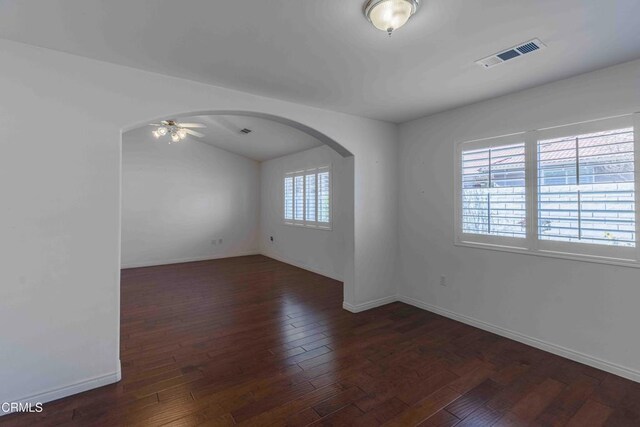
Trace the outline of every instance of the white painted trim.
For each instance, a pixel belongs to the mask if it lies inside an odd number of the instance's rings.
[[[531,346],[568,359],[623,377],[636,382],[640,382],[640,371],[636,370],[613,363],[555,344],[529,336],[504,328],[430,304],[421,301],[410,297],[398,295],[396,300],[446,317],[496,334]]]
[[[30,396],[18,399],[12,399],[9,401],[27,403],[45,403],[107,385],[119,382],[122,378],[120,362],[118,360],[118,370],[114,373],[96,377],[73,384],[43,392]],[[343,282],[342,278],[334,277],[324,272],[282,257],[277,256],[264,253],[258,250],[240,252],[235,254],[215,257],[209,256],[176,259],[161,261],[153,261],[140,263],[122,264],[120,269],[147,267],[201,261],[229,258],[253,255],[261,255],[322,275]],[[360,312],[374,307],[371,303],[365,303],[366,308],[359,308],[362,304],[358,306]],[[395,301],[395,297],[390,297],[391,300],[385,303],[380,303],[380,305]],[[8,414],[0,411],[0,416]]]
[[[640,383],[640,371],[620,365],[577,351],[504,328],[467,316],[409,297],[401,295],[396,295],[354,305],[343,301],[343,308],[353,313],[358,313],[397,301],[405,303],[446,317],[496,334],[531,346],[548,352],[628,379]]]
[[[259,255],[261,251],[255,250],[250,251],[245,251],[236,253],[217,256],[213,255],[198,257],[183,258],[158,261],[148,261],[136,263],[124,264],[121,265],[121,269],[137,268],[176,264],[191,262],[204,261],[237,257],[253,255]]]
[[[120,360],[116,372],[84,380],[76,383],[42,392],[29,396],[21,398],[6,400],[11,402],[32,403],[46,403],[103,386],[119,382],[122,377]],[[0,416],[6,415],[11,412],[0,412]],[[43,409],[46,411],[46,404]]]
[[[520,248],[482,243],[461,241],[462,242],[454,242],[455,246],[514,253],[530,256],[534,256],[569,260],[592,263],[604,264],[634,268],[640,268],[640,262],[621,258],[600,257],[591,255],[557,252],[541,249],[529,250],[525,248]]]
[[[255,255],[262,255],[293,266],[343,282],[342,278],[335,275],[329,274],[326,272],[290,259],[277,255],[258,250],[253,250],[221,256],[208,256],[176,259],[161,261],[151,261],[139,263],[123,264],[121,269],[140,268],[156,266],[176,264],[221,259]]]
[[[342,282],[344,282],[343,278],[336,275],[330,274],[326,272],[319,269],[314,268],[302,263],[279,255],[268,253],[265,251],[261,251],[260,254],[264,256],[305,270]]]
[[[351,304],[343,301],[343,309],[344,309],[353,313],[357,313],[361,312],[381,306],[389,304],[397,301],[397,296],[393,295],[374,300],[357,304]]]

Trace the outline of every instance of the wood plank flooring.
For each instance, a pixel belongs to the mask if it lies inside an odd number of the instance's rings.
[[[260,256],[228,259],[122,271],[122,297],[121,356],[124,379],[119,383],[45,404],[42,414],[17,414],[0,417],[1,426],[70,425],[87,426],[158,425],[267,426],[271,425],[410,426],[640,426],[640,385],[408,305],[395,303],[355,315],[342,309],[342,283]]]

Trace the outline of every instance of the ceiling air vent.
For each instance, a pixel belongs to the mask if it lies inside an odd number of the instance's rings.
[[[247,128],[243,128],[240,132],[244,134],[248,134],[252,132],[253,131]]]
[[[546,45],[542,43],[539,39],[533,39],[533,40],[526,42],[500,52],[485,58],[476,61],[477,64],[486,69],[491,68],[512,59],[546,48]]]

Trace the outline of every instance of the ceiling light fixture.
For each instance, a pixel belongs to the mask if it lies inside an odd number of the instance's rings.
[[[420,0],[367,0],[364,6],[364,13],[367,19],[378,29],[387,32],[390,37],[395,30],[406,24],[410,17],[415,14],[420,4]]]
[[[198,123],[179,123],[173,120],[164,120],[159,123],[150,124],[156,127],[156,129],[152,131],[152,135],[157,139],[163,136],[169,135],[172,142],[176,143],[182,141],[189,135],[202,138],[205,135],[190,128],[205,128],[205,125]]]

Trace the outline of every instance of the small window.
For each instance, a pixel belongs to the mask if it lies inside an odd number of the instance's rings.
[[[316,228],[331,229],[331,171],[329,166],[286,173],[284,181],[284,224]]]

